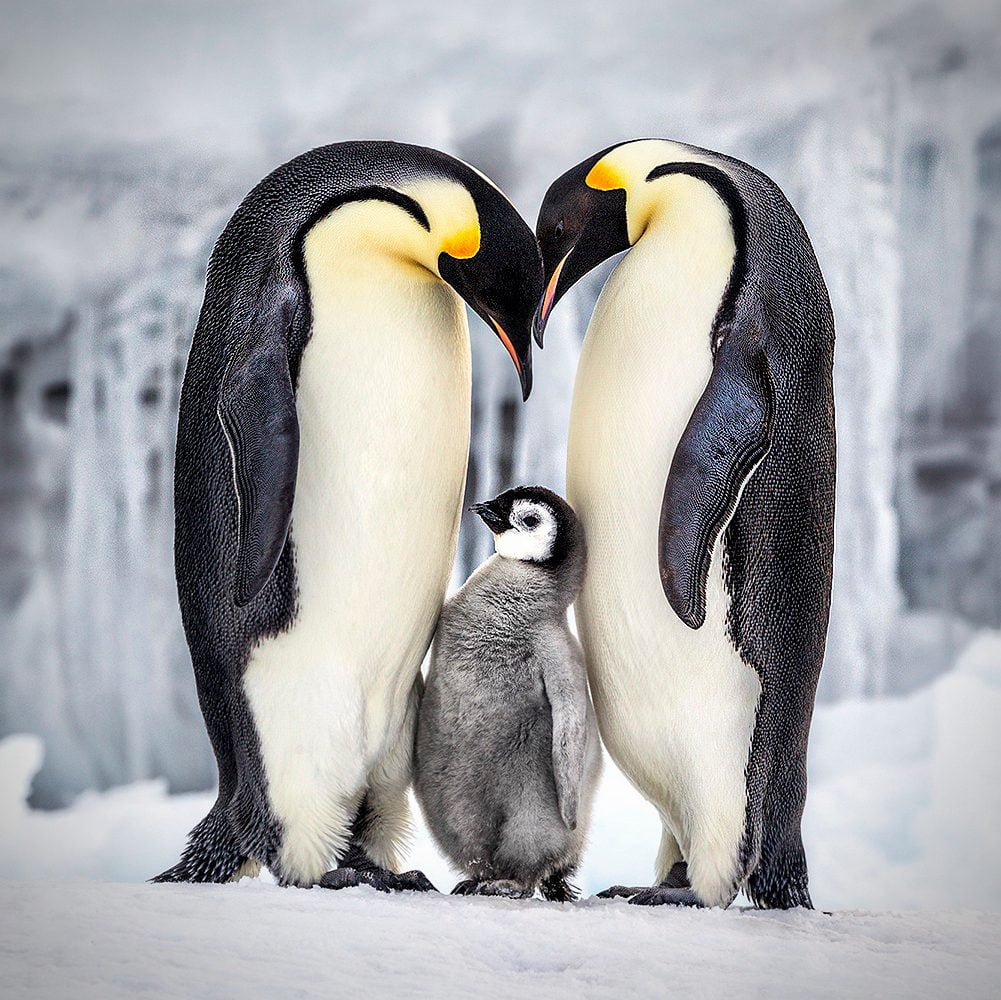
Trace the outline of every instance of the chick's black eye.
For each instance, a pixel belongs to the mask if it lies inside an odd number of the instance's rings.
[[[523,523],[525,527],[531,530],[538,526],[539,522],[539,516],[532,514],[528,514],[523,519]]]

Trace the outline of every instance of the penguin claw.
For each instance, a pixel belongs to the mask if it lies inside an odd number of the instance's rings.
[[[691,888],[678,888],[661,885],[645,889],[634,895],[627,901],[632,905],[653,906],[666,905],[702,908],[704,904]]]
[[[342,867],[327,872],[318,883],[319,887],[336,890],[362,885],[370,886],[378,891],[387,893],[403,891],[436,892],[436,888],[422,872],[415,870],[399,874],[382,869],[365,870],[347,867]]]
[[[479,884],[478,880],[472,879],[466,879],[458,883],[451,891],[451,895],[457,895],[466,896],[475,894]]]

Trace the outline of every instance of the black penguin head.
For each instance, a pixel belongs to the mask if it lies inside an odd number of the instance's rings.
[[[499,190],[470,167],[459,178],[472,196],[477,218],[445,241],[437,260],[438,273],[494,331],[512,358],[521,383],[523,399],[528,399],[532,385],[532,335],[534,316],[543,288],[542,263],[535,237],[515,208]]]
[[[578,520],[573,510],[565,500],[550,490],[536,486],[520,486],[502,493],[492,500],[473,505],[472,510],[478,514],[494,535],[496,551],[501,557],[553,566],[563,563],[579,545],[581,534]]]
[[[588,158],[559,177],[548,189],[539,213],[536,232],[542,254],[545,279],[545,291],[540,301],[534,327],[536,341],[542,346],[545,325],[552,309],[569,288],[600,263],[630,247],[625,190],[600,162],[615,147],[611,147]]]

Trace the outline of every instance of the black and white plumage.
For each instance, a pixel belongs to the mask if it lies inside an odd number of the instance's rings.
[[[531,385],[531,319],[541,287],[541,262],[532,232],[497,187],[470,166],[434,150],[390,142],[347,142],[315,149],[279,167],[248,194],[221,235],[209,262],[205,298],[189,356],[181,398],[175,469],[175,559],[181,610],[205,721],[219,767],[219,796],[207,817],[194,829],[181,859],[159,881],[225,881],[267,865],[282,884],[339,886],[363,880],[384,888],[422,886],[427,880],[395,878],[399,838],[406,832],[418,674],[442,604],[453,561],[467,464],[471,387],[470,350],[463,298],[492,328],[514,360],[526,397]]]
[[[732,158],[679,143],[650,139],[622,143],[593,155],[552,183],[536,225],[548,281],[536,326],[539,342],[548,312],[572,284],[603,259],[628,250],[604,286],[586,334],[576,380],[568,446],[567,492],[587,532],[590,558],[575,617],[587,658],[602,737],[611,755],[662,816],[663,831],[654,889],[614,889],[634,902],[728,905],[742,885],[761,907],[811,906],[800,824],[805,801],[807,738],[826,637],[832,579],[835,455],[832,367],[835,328],[824,281],[804,226],[778,187],[762,173]]]
[[[576,896],[569,880],[578,865],[600,765],[600,745],[580,646],[567,626],[567,609],[579,590],[586,557],[583,534],[573,510],[556,493],[537,487],[519,487],[473,508],[494,534],[497,553],[478,568],[443,608],[419,715],[414,784],[426,820],[440,849],[466,877],[455,892],[524,897],[539,889],[547,899],[565,901]]]

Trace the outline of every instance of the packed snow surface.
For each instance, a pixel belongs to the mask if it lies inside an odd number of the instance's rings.
[[[152,886],[71,882],[56,884],[0,883],[0,975],[6,998],[180,998],[321,996],[326,997],[574,997],[785,997],[974,998],[995,996],[1001,968],[997,946],[1001,917],[952,914],[896,914],[667,910],[596,900],[570,905],[406,894],[389,898],[365,887],[341,891],[280,889],[273,885],[248,881],[224,886]]]

